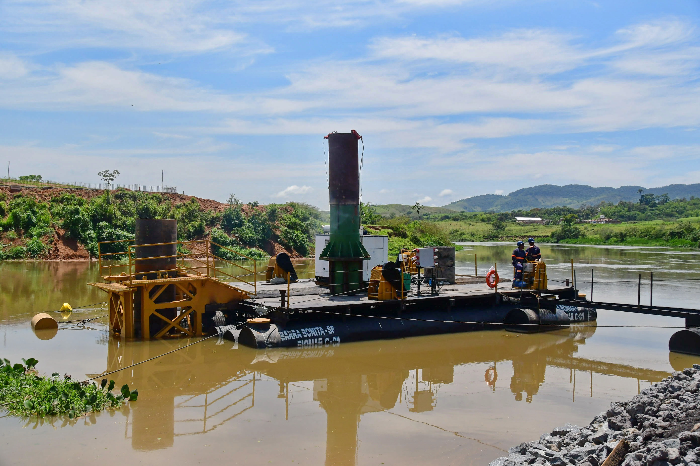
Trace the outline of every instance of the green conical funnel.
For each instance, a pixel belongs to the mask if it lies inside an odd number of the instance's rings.
[[[361,242],[360,235],[358,140],[360,136],[354,131],[350,133],[332,133],[327,136],[329,143],[329,191],[330,217],[330,235],[329,242],[320,255],[320,259],[329,261],[329,277],[332,294],[346,293],[363,288],[362,261],[370,257]]]

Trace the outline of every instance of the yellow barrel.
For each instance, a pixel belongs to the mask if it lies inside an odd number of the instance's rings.
[[[32,318],[31,323],[33,329],[38,330],[57,329],[58,325],[55,319],[52,318],[49,314],[43,313],[39,313]]]

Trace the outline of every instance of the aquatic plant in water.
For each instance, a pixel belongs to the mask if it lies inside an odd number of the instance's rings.
[[[71,419],[87,413],[100,411],[107,408],[116,408],[129,401],[137,401],[138,390],[130,390],[126,384],[121,387],[120,393],[115,396],[112,392],[116,383],[112,380],[103,379],[99,385],[93,382],[76,382],[67,374],[61,378],[57,372],[48,377],[39,376],[35,368],[38,362],[35,358],[23,359],[24,364],[19,363],[13,364],[7,359],[0,359],[0,407],[15,415],[28,416],[35,415],[40,417],[55,415],[67,415]]]

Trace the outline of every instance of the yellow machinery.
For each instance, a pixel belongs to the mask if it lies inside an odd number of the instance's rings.
[[[270,257],[267,267],[266,274],[266,281],[270,281],[272,279],[277,278],[281,278],[288,282],[290,272],[283,270],[277,263],[276,257]]]
[[[410,274],[404,271],[402,266],[401,275],[403,278],[403,288],[400,290],[396,289],[382,274],[383,266],[375,266],[371,271],[370,279],[368,287],[368,299],[379,300],[406,299],[407,294],[406,290],[410,288]]]
[[[233,304],[247,299],[251,293],[230,284],[226,281],[246,282],[252,289],[252,294],[256,294],[257,262],[233,250],[207,240],[136,245],[130,240],[99,243],[99,267],[103,282],[90,284],[108,293],[109,323],[112,333],[131,338],[137,337],[136,330],[140,327],[140,336],[145,339],[179,335],[202,336],[202,320],[207,304]],[[171,259],[175,261],[174,267],[166,270],[150,270],[146,273],[137,271],[139,261],[152,261],[157,259]],[[177,247],[175,255],[140,257],[139,248],[173,246]],[[227,250],[230,254],[252,265],[252,269],[212,254],[212,245],[219,250]],[[102,253],[106,246],[116,247],[115,243],[126,243],[126,252]],[[128,263],[106,263],[122,256],[128,256]],[[232,270],[241,271],[238,275],[233,275]],[[153,321],[158,325],[151,328]]]
[[[540,290],[546,290],[548,285],[547,281],[546,266],[545,261],[538,261],[526,262],[523,266],[523,280],[527,285],[525,289]]]
[[[412,275],[418,275],[418,261],[416,251],[415,249],[411,250],[407,249],[401,249],[401,254],[403,257],[404,271]]]

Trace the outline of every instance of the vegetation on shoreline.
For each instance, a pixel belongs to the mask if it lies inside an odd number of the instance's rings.
[[[448,241],[515,241],[533,237],[539,242],[547,242],[577,244],[669,246],[692,248],[700,248],[700,198],[672,200],[663,195],[641,194],[639,202],[635,203],[622,201],[617,204],[602,203],[596,206],[586,206],[577,209],[566,207],[497,213],[484,212],[476,213],[461,212],[457,213],[438,212],[428,209],[413,209],[411,215],[391,216],[386,217],[378,214],[381,210],[369,205],[363,205],[363,224],[377,225],[369,229],[390,235],[390,250],[395,251],[396,236],[409,247],[414,243],[424,243],[419,245],[440,245]],[[393,225],[402,225],[404,231],[419,226],[419,232],[430,231],[429,235],[423,235],[419,241],[405,241],[410,235],[399,228],[398,234],[391,229]],[[515,216],[542,218],[545,223],[525,225],[515,222]],[[582,223],[583,220],[597,219],[601,216],[617,220],[622,223]]]
[[[129,389],[128,385],[122,386],[119,394],[114,395],[112,391],[116,382],[104,378],[99,386],[92,382],[74,382],[68,374],[61,378],[57,372],[48,377],[40,377],[34,367],[39,363],[35,358],[29,358],[20,363],[12,364],[8,359],[0,359],[0,407],[14,415],[25,416],[43,416],[66,415],[71,419],[88,413],[121,407],[126,401],[137,401],[138,391]]]
[[[0,260],[12,259],[47,258],[60,229],[63,236],[75,240],[93,256],[97,255],[97,242],[133,239],[136,218],[175,218],[178,222],[178,239],[185,240],[209,238],[220,244],[252,258],[263,258],[275,253],[275,244],[279,244],[292,253],[307,255],[313,248],[313,235],[321,229],[320,214],[315,207],[299,203],[275,204],[264,206],[254,203],[243,204],[232,195],[226,205],[210,201],[208,205],[195,198],[177,204],[164,194],[118,189],[114,191],[107,190],[91,198],[86,198],[79,192],[62,192],[45,201],[27,192],[12,194],[0,192]],[[124,253],[126,245],[118,243],[108,246],[104,252]]]
[[[389,245],[389,257],[395,257],[402,248],[413,249],[418,247],[451,245],[452,241],[449,235],[439,223],[433,221],[419,220],[413,220],[406,216],[387,218],[383,217],[377,213],[373,206],[366,204],[361,204],[361,222],[371,235],[388,235]]]
[[[263,206],[255,202],[243,204],[232,194],[226,204],[178,195],[121,190],[90,191],[62,189],[52,196],[41,190],[12,193],[0,190],[0,260],[36,258],[48,258],[55,242],[67,238],[80,245],[94,257],[97,253],[97,242],[133,239],[136,218],[173,218],[178,220],[178,236],[182,241],[209,238],[214,242],[249,257],[261,259],[285,249],[290,253],[305,256],[313,255],[313,235],[321,231],[322,213],[314,207],[296,202]],[[413,206],[392,205],[387,216],[385,206],[361,205],[361,221],[370,234],[389,235],[389,252],[392,256],[404,248],[447,245],[461,241],[514,241],[533,236],[540,242],[612,245],[657,245],[693,248],[700,247],[700,198],[670,200],[667,195],[640,194],[639,202],[602,203],[578,208],[564,207],[507,212],[455,212],[440,208],[428,208],[417,203]],[[523,225],[516,223],[515,216],[543,218],[544,224]],[[213,252],[227,259],[235,259],[236,254],[215,245]],[[117,243],[107,247],[103,252],[124,253],[125,245]],[[601,224],[581,222],[602,217],[623,222]]]

